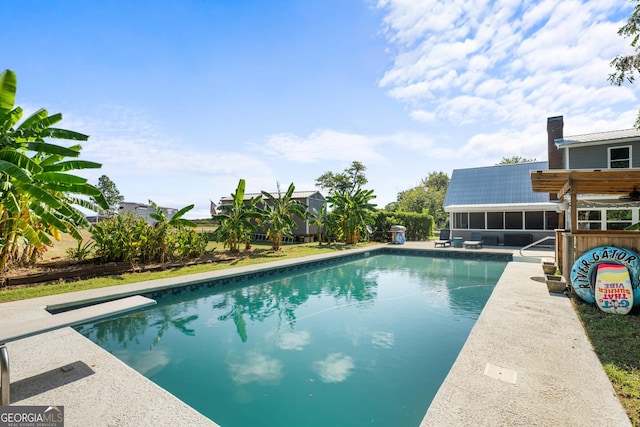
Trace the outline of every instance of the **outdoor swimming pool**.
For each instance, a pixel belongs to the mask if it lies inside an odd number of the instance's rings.
[[[379,425],[418,426],[433,398],[453,363],[506,265],[506,261],[487,261],[395,255],[375,255],[319,268],[298,270],[240,282],[160,297],[156,306],[125,316],[77,327],[78,331],[194,408],[224,427],[245,426],[352,426]]]

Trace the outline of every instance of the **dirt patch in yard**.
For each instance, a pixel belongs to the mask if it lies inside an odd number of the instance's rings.
[[[175,261],[163,263],[143,264],[128,262],[115,262],[103,263],[98,260],[75,261],[64,259],[37,263],[34,267],[15,269],[11,270],[0,276],[0,288],[6,288],[28,286],[39,284],[53,283],[62,281],[70,282],[97,277],[166,270],[195,265],[235,261],[243,256],[236,257],[218,253],[209,253],[198,259],[185,261]]]

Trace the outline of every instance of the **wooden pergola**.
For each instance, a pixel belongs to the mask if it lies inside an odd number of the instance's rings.
[[[568,275],[575,260],[583,253],[592,248],[607,245],[638,250],[640,235],[638,231],[590,230],[578,230],[577,195],[608,195],[616,197],[628,195],[635,189],[640,191],[640,169],[609,170],[553,170],[531,171],[532,191],[557,194],[559,201],[565,201],[568,197],[571,208],[570,230],[556,230],[556,260],[568,282]],[[559,222],[564,224],[563,214]]]
[[[555,193],[560,201],[564,201],[568,196],[571,208],[577,206],[577,195],[609,195],[620,196],[627,195],[635,189],[640,191],[640,169],[609,169],[607,170],[553,170],[531,171],[532,188],[534,192]],[[577,231],[577,209],[572,208],[570,226],[572,231]]]

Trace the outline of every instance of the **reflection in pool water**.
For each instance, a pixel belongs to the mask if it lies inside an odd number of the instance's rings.
[[[78,327],[80,332],[188,404],[223,426],[343,426],[380,425],[417,426],[454,361],[506,264],[498,261],[481,261],[389,255],[378,255],[314,270],[301,270],[285,274],[160,298],[156,306],[126,316]]]

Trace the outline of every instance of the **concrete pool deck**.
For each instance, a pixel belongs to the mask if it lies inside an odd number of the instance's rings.
[[[502,426],[525,425],[600,426],[627,426],[631,425],[586,336],[568,298],[549,294],[546,289],[540,264],[523,262],[509,263],[455,363],[428,410],[421,426]],[[213,426],[217,425],[70,328],[64,328],[6,344],[11,360],[11,405],[59,405],[65,407],[65,426],[103,426],[176,425]],[[221,277],[230,274],[231,269],[213,272],[0,304],[0,321],[3,326],[51,316],[44,307],[71,305],[84,301],[99,301],[112,295],[127,296],[170,287],[182,283]],[[297,263],[301,260],[290,260],[233,269],[238,273]],[[392,245],[399,249],[433,249],[433,243],[409,242],[405,245]],[[514,248],[483,248],[482,252],[514,252]],[[552,253],[527,251],[528,256],[553,257]],[[437,248],[446,251],[477,251],[473,249]]]

